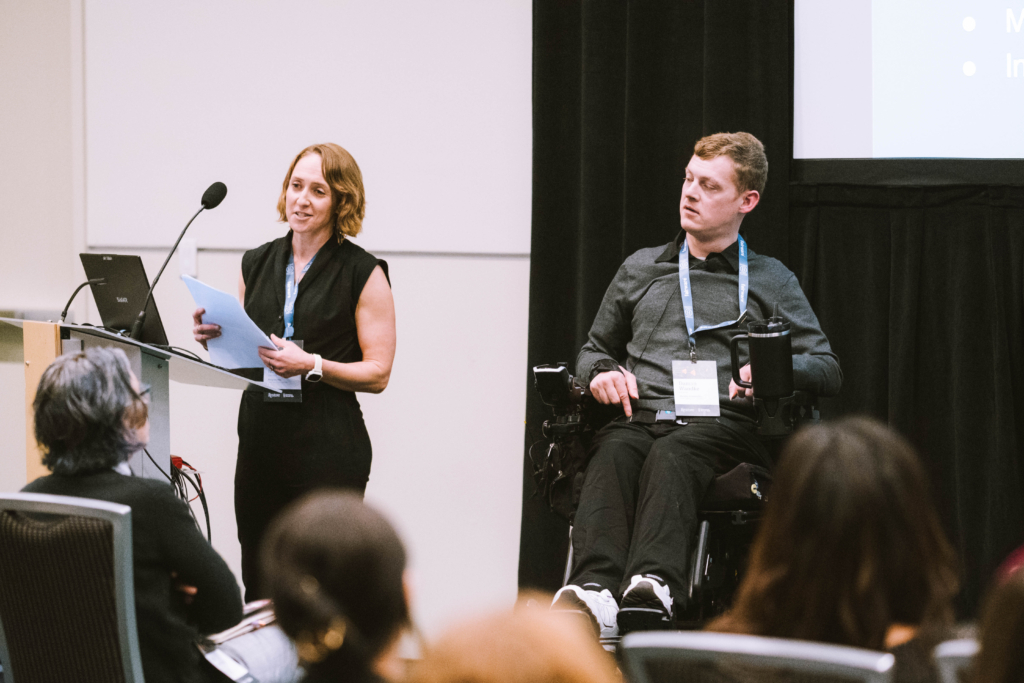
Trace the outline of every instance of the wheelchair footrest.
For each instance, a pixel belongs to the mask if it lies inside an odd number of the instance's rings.
[[[623,634],[637,631],[670,630],[674,628],[673,618],[662,610],[653,608],[637,607],[626,607],[619,610],[617,619],[620,631]]]

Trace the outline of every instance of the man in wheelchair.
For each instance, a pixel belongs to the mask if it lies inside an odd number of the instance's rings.
[[[552,609],[584,612],[607,637],[634,630],[668,627],[685,599],[699,504],[715,477],[745,462],[768,466],[770,457],[756,433],[751,390],[731,381],[730,341],[751,320],[767,320],[776,305],[790,324],[794,388],[825,397],[837,394],[842,380],[839,364],[794,274],[777,260],[750,252],[739,232],[743,217],[757,206],[767,178],[767,161],[762,143],[748,133],[721,133],[699,139],[687,168],[680,201],[681,233],[668,245],[640,250],[625,260],[609,287],[576,364],[576,376],[587,383],[598,403],[621,406],[623,413],[594,435],[575,518],[572,539],[574,561],[567,584],[556,594]],[[739,372],[745,383],[752,381],[749,362]]]

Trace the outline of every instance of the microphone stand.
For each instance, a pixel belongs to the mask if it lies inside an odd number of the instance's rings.
[[[206,207],[202,205],[199,209],[188,222],[174,244],[152,284],[148,292],[141,310],[133,326],[129,337],[134,340],[139,340],[141,336],[142,331],[146,318],[146,309],[151,298],[156,285],[165,269],[168,263],[188,228],[194,220]]]
[[[80,284],[74,291],[63,310],[61,313],[59,322],[63,323],[73,301],[81,289],[88,285],[96,284],[101,285],[105,284],[105,278],[94,278]]]

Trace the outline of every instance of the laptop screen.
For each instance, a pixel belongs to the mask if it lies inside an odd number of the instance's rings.
[[[134,325],[150,286],[140,256],[82,253],[80,257],[88,279],[105,278],[105,284],[91,284],[91,290],[104,327],[129,333]],[[153,297],[146,308],[146,318],[139,342],[155,345],[168,345],[167,338]]]

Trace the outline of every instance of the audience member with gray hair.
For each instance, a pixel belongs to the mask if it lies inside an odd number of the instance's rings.
[[[224,680],[203,659],[193,643],[201,634],[223,631],[237,623],[243,615],[239,588],[231,570],[201,534],[184,503],[166,482],[132,476],[126,461],[147,443],[149,431],[146,389],[131,371],[126,355],[120,349],[90,348],[83,352],[61,356],[43,373],[34,402],[36,440],[44,450],[43,463],[53,472],[30,483],[23,491],[98,499],[132,507],[132,534],[137,625],[144,673],[147,683]]]
[[[56,474],[67,476],[117,467],[146,445],[148,438],[148,412],[145,394],[132,373],[126,355],[118,349],[96,348],[86,352],[61,356],[44,372],[34,402],[36,440],[44,449],[43,464]]]

